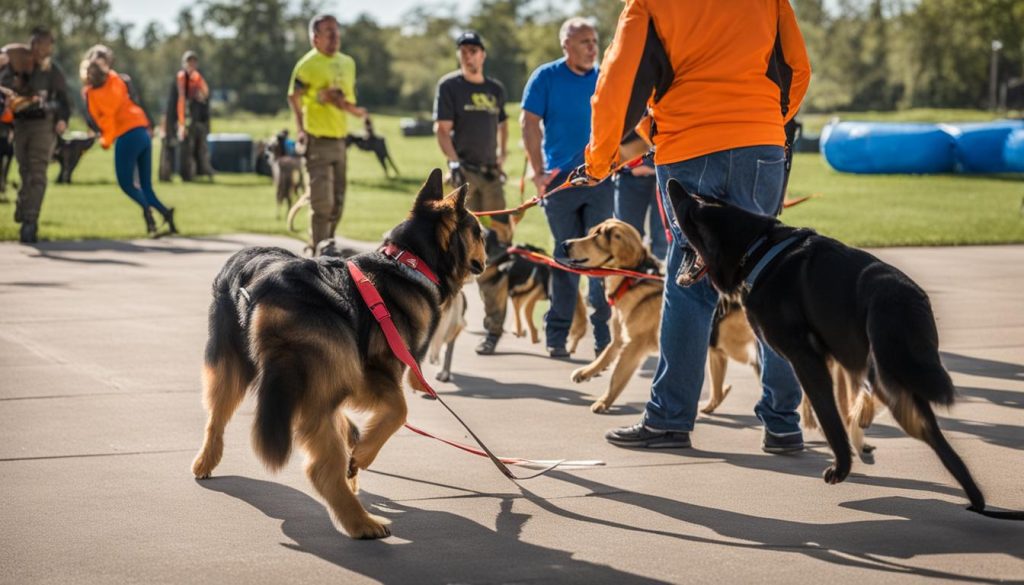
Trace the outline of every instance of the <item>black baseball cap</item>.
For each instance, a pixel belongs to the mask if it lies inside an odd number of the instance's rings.
[[[464,45],[472,45],[480,47],[482,50],[486,50],[482,38],[474,31],[464,31],[458,38],[456,42],[456,48],[460,47]]]

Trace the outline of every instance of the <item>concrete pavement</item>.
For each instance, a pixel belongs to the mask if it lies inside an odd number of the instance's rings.
[[[607,375],[576,386],[568,374],[594,352],[589,340],[572,362],[549,360],[540,347],[506,334],[496,356],[480,357],[471,351],[482,335],[480,302],[471,290],[470,329],[458,339],[453,381],[435,387],[499,454],[538,458],[603,459],[605,467],[552,474],[516,485],[502,477],[488,462],[405,431],[396,434],[362,482],[364,504],[393,521],[393,537],[377,542],[353,542],[337,530],[306,480],[298,453],[277,476],[265,471],[248,445],[254,405],[248,398],[227,429],[225,457],[210,481],[196,482],[188,471],[204,426],[199,377],[211,280],[227,256],[245,245],[279,245],[298,250],[297,241],[240,234],[215,238],[173,238],[160,241],[0,244],[0,583],[280,583],[287,582],[400,583],[673,583],[750,582],[913,583],[928,578],[951,582],[1024,581],[1024,526],[968,513],[962,493],[926,446],[902,435],[886,413],[867,434],[878,448],[873,465],[858,462],[846,483],[829,487],[819,479],[830,455],[819,435],[809,435],[811,449],[797,456],[771,456],[760,452],[760,429],[752,412],[758,389],[751,371],[732,363],[728,378],[735,388],[716,416],[699,419],[692,450],[656,452],[620,450],[602,441],[605,429],[634,422],[643,408],[653,367],[649,359],[610,415],[593,415],[587,406],[607,385]],[[945,362],[961,394],[961,401],[942,417],[942,426],[995,507],[1024,508],[1024,246],[883,249],[875,252],[916,279],[930,294],[937,314]],[[452,438],[466,440],[464,432],[435,402],[410,397],[410,422]]]

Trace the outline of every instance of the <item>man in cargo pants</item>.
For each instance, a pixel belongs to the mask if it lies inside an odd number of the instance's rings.
[[[312,246],[333,236],[342,216],[346,186],[346,155],[347,115],[352,114],[362,118],[367,116],[366,109],[355,106],[355,62],[351,57],[340,52],[340,30],[337,20],[333,16],[322,14],[311,19],[309,26],[310,39],[313,49],[301,58],[292,73],[288,99],[296,120],[299,146],[305,145],[304,159],[310,194]]]

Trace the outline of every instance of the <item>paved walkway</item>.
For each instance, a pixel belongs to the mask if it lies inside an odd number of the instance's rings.
[[[453,383],[437,385],[466,420],[500,453],[527,457],[603,459],[608,466],[511,483],[487,462],[404,431],[397,433],[363,481],[362,501],[393,521],[393,538],[354,543],[335,529],[304,476],[299,455],[276,476],[262,468],[248,444],[254,404],[246,401],[228,428],[225,457],[210,481],[193,481],[189,469],[205,424],[199,382],[210,282],[227,256],[245,245],[274,244],[296,249],[295,241],[255,236],[126,242],[45,243],[34,247],[0,243],[0,583],[588,583],[913,583],[927,577],[972,583],[1024,579],[1024,526],[966,513],[965,499],[927,447],[899,433],[887,414],[867,433],[878,448],[874,465],[856,464],[848,482],[829,487],[819,478],[830,457],[820,437],[812,436],[811,450],[796,456],[770,456],[759,450],[760,430],[751,411],[757,392],[753,373],[734,364],[728,376],[735,389],[717,416],[699,420],[692,450],[665,452],[627,451],[606,445],[601,437],[605,429],[636,421],[646,397],[653,361],[649,360],[610,415],[593,415],[587,405],[603,390],[607,376],[577,386],[568,380],[575,363],[546,359],[540,347],[506,335],[495,357],[478,357],[471,351],[481,336],[481,306],[471,290],[470,330],[458,340]],[[905,270],[930,293],[939,319],[944,357],[962,399],[941,421],[951,441],[965,458],[994,506],[1024,508],[1024,246],[878,250],[880,256]],[[455,439],[464,434],[436,403],[411,397],[410,421]],[[580,358],[592,357],[592,344],[586,344]]]

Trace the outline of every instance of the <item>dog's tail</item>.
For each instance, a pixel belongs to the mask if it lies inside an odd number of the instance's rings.
[[[951,405],[955,397],[955,388],[939,357],[938,336],[933,314],[926,295],[922,291],[905,287],[894,287],[875,296],[886,300],[867,308],[867,334],[870,344],[869,375],[873,377],[873,385],[879,389],[895,419],[908,434],[925,442],[935,451],[943,464],[963,488],[971,504],[969,510],[994,518],[1024,520],[1024,512],[998,512],[986,510],[985,498],[964,462],[942,434],[931,404]]]
[[[298,212],[306,205],[310,203],[310,198],[307,192],[301,196],[289,210],[287,216],[287,224],[290,231],[296,231],[294,224]]]
[[[296,406],[300,401],[303,390],[306,386],[307,364],[301,363],[301,358],[285,350],[278,355],[266,356],[261,360],[261,369],[255,383],[257,398],[257,404],[252,435],[254,449],[262,461],[270,470],[275,471],[283,467],[290,457],[292,442],[292,425]]]

